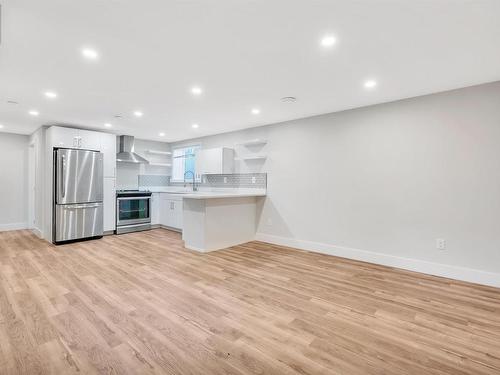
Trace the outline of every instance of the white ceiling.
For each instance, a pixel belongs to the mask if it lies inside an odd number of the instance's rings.
[[[149,139],[172,141],[267,124],[451,89],[500,79],[500,1],[496,0],[337,0],[246,0],[188,1],[147,0],[137,1],[115,0],[7,0],[2,3],[2,41],[0,47],[0,124],[4,125],[3,131],[29,134],[43,124],[62,123],[103,130],[103,123],[112,123],[114,132]],[[85,45],[99,50],[100,59],[94,62],[86,61],[79,51]],[[339,42],[327,51],[320,46],[320,39],[327,34],[334,34]],[[373,91],[363,88],[363,81],[374,78],[379,84]],[[193,97],[189,89],[198,84],[205,90],[201,97]],[[59,98],[49,101],[42,95],[45,90],[57,91]],[[297,96],[297,103],[281,103],[282,96]],[[142,119],[134,118],[132,112],[138,108],[144,112]],[[27,114],[30,109],[37,109],[41,115],[35,119]],[[252,107],[260,107],[261,115],[251,114]],[[199,123],[199,129],[191,129],[191,123]],[[114,119],[115,114],[123,114],[123,119]],[[7,104],[7,100],[14,100],[20,104]]]

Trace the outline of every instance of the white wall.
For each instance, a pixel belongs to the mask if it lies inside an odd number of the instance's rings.
[[[29,136],[4,133],[0,133],[0,230],[9,230],[27,228],[28,224],[28,156]]]
[[[36,234],[42,237],[42,233],[44,228],[44,193],[45,171],[44,160],[46,152],[45,143],[45,132],[43,128],[40,128],[30,136],[29,144],[34,154],[34,162],[32,168],[29,173],[28,179],[34,190],[34,196],[33,194],[34,202],[28,203],[33,205],[32,210],[33,217],[32,218],[33,222],[31,226],[34,230]]]
[[[254,153],[268,153],[266,162],[238,162],[238,171],[268,172],[268,196],[263,206],[258,228],[258,239],[435,274],[500,286],[500,82],[489,84],[384,104],[177,143],[201,142],[203,147],[232,146],[239,141],[256,138],[267,138],[268,144]],[[439,251],[434,244],[437,238],[447,239],[447,250]],[[238,146],[239,155],[250,152]]]
[[[153,174],[170,175],[170,168],[150,165],[127,163],[117,163],[117,189],[138,189],[138,174]],[[148,153],[147,150],[170,151],[170,146],[168,143],[137,139],[135,139],[134,149],[136,153],[153,162],[167,162],[166,157]],[[117,153],[119,149],[119,137],[117,137]]]

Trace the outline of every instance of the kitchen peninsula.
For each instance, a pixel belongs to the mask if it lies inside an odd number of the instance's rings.
[[[202,252],[207,252],[222,249],[251,241],[255,239],[257,220],[257,208],[259,201],[265,198],[265,191],[261,190],[252,191],[227,192],[199,192],[183,195],[183,232],[182,236],[186,248]]]

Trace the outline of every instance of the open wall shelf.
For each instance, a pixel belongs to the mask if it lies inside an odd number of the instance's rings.
[[[245,156],[237,158],[235,159],[237,160],[264,160],[268,157],[265,155],[247,155],[249,156]]]
[[[151,162],[147,165],[153,166],[170,167],[173,165],[169,163],[161,163],[155,162]]]
[[[146,152],[150,154],[161,155],[169,156],[173,154],[172,153],[168,151],[152,150],[146,150]]]
[[[237,145],[235,146],[248,146],[261,145],[265,145],[267,142],[267,140],[263,139],[252,139],[254,140],[250,140],[235,144]]]

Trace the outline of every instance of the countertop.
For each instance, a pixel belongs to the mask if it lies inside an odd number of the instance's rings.
[[[175,187],[155,187],[141,188],[141,190],[147,190],[153,193],[165,193],[174,195],[186,199],[202,199],[225,198],[252,197],[259,197],[266,196],[266,189],[236,188],[200,188],[200,190],[194,192],[189,188],[179,187],[173,186]]]
[[[253,197],[266,196],[266,192],[232,192],[234,193],[226,192],[228,193],[220,192],[193,192],[195,193],[179,194],[185,199],[200,199],[223,198],[228,198],[249,197]]]

